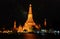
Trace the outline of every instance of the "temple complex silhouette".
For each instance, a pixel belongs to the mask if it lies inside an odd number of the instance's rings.
[[[23,24],[23,28],[20,24],[18,28],[16,28],[16,21],[14,21],[14,28],[12,29],[19,31],[17,32],[22,32],[26,31],[29,32],[33,32],[33,29],[31,28],[36,27],[34,28],[40,30],[41,26],[40,24],[38,25],[34,22],[33,18],[32,9],[32,5],[30,4],[29,6],[28,17],[24,25]],[[46,20],[45,18],[44,25],[46,28]]]

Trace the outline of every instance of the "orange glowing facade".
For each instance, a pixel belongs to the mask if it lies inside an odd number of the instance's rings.
[[[23,28],[20,24],[17,30],[17,32],[23,32]]]
[[[33,30],[31,29],[34,25],[35,28],[39,29],[39,28],[35,23],[33,20],[32,9],[32,5],[30,3],[29,8],[28,17],[23,27],[23,30],[28,30],[26,31],[31,32]]]

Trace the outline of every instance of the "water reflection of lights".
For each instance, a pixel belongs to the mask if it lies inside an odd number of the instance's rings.
[[[24,39],[36,39],[36,35],[35,34],[31,34],[28,33],[23,35],[24,37]]]
[[[41,33],[41,35],[45,35],[45,33]]]

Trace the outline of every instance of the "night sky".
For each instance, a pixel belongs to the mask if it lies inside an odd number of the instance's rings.
[[[13,23],[15,19],[17,22],[17,27],[20,23],[22,26],[25,22],[27,18],[27,14],[30,2],[32,4],[33,12],[33,17],[35,18],[33,18],[36,23],[37,24],[41,24],[42,25],[45,17],[47,20],[47,25],[53,25],[50,27],[54,27],[55,29],[60,28],[60,13],[59,15],[60,11],[60,0],[0,0],[0,28],[4,27],[9,28],[13,27]]]

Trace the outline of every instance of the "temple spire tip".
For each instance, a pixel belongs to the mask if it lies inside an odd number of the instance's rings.
[[[31,6],[32,6],[32,4],[28,5]]]

